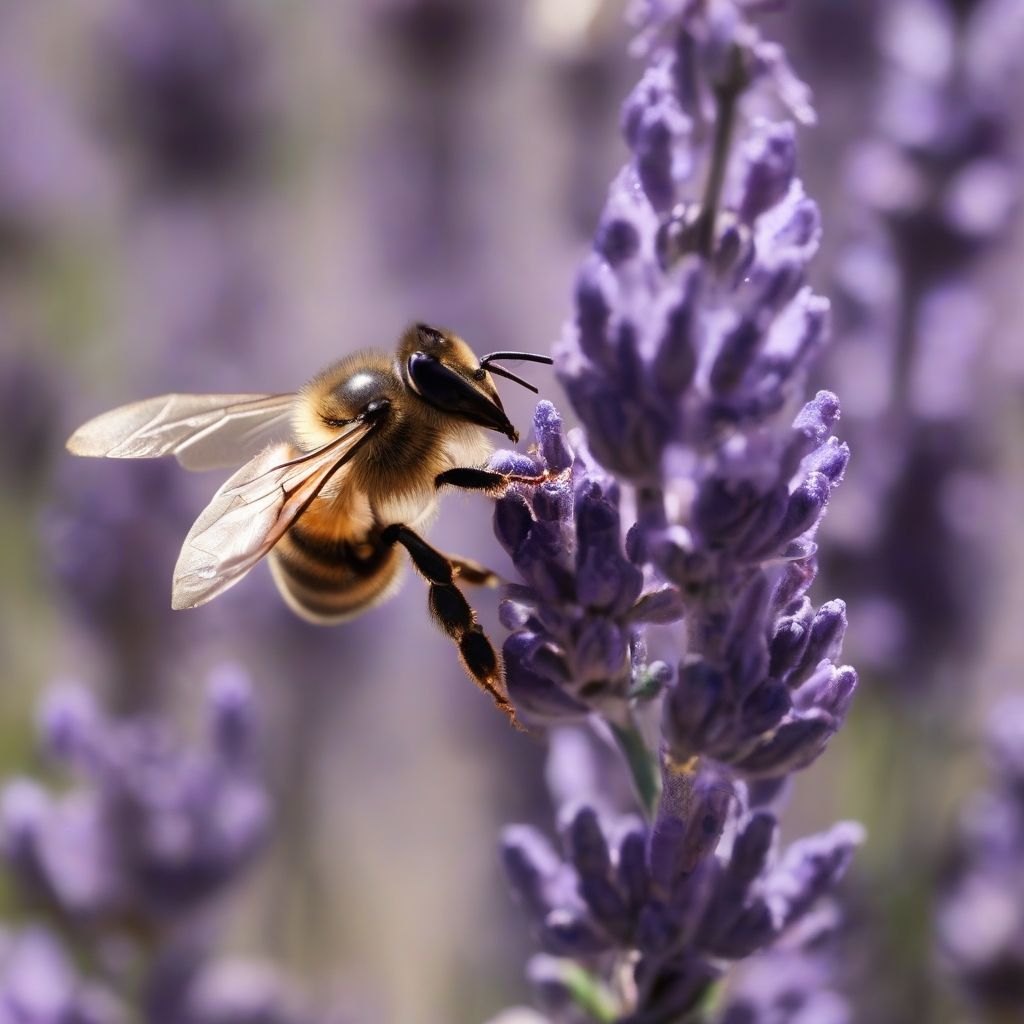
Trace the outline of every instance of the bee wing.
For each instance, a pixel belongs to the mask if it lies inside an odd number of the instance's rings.
[[[351,459],[375,428],[371,421],[355,421],[344,434],[312,452],[290,458],[294,450],[285,444],[266,450],[245,464],[220,488],[188,533],[173,574],[172,608],[191,608],[205,603],[237,582],[279,541],[336,472]]]
[[[173,454],[187,469],[200,470],[236,465],[255,454],[271,440],[286,434],[294,395],[226,394],[169,394],[122,406],[94,418],[75,431],[67,442],[67,449],[76,455],[115,458],[150,458]]]

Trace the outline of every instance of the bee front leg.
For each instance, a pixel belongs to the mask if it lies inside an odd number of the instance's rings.
[[[460,489],[482,491],[492,496],[499,496],[513,483],[522,483],[530,485],[539,485],[555,478],[557,474],[547,472],[537,475],[508,474],[476,468],[455,468],[444,471],[435,477],[435,487],[452,486]]]
[[[431,546],[420,536],[403,524],[394,524],[383,529],[382,540],[386,545],[401,544],[408,552],[416,568],[429,583],[429,605],[432,616],[440,627],[457,645],[461,660],[467,672],[481,688],[490,695],[499,709],[506,714],[512,724],[519,728],[514,709],[506,694],[500,663],[494,648],[475,618],[475,614],[454,582],[457,570],[472,563],[454,561]]]

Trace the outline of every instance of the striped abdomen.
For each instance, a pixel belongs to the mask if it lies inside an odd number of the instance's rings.
[[[379,529],[373,528],[363,540],[337,539],[311,528],[300,520],[271,551],[271,565],[274,578],[282,595],[291,608],[308,621],[323,624],[337,623],[356,615],[389,596],[401,565],[398,549],[393,546],[386,547],[379,543]]]

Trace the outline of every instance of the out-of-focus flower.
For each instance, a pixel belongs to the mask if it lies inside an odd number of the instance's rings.
[[[475,0],[373,0],[366,6],[377,26],[399,49],[401,55],[421,80],[434,82],[460,75],[466,65],[476,59],[493,19]]]
[[[169,611],[169,578],[180,544],[182,525],[190,521],[181,467],[169,462],[145,462],[124,466],[67,459],[58,477],[58,495],[42,516],[41,535],[61,597],[88,631],[106,662],[113,690],[133,702],[133,694],[144,703],[146,694],[159,686],[160,653],[171,649],[185,623]]]
[[[21,931],[0,933],[0,1024],[128,1024],[129,1015],[114,997],[100,986],[81,980],[71,960],[55,937],[43,928],[30,927]]]
[[[991,298],[976,277],[983,258],[1004,240],[1021,196],[1012,139],[1014,73],[996,54],[1024,43],[1024,25],[996,0],[960,3],[943,0],[904,0],[884,6],[878,25],[878,43],[883,59],[872,132],[852,149],[846,171],[851,234],[837,261],[835,276],[838,344],[831,350],[828,373],[849,391],[847,431],[861,458],[860,487],[844,496],[830,525],[830,572],[874,614],[867,616],[859,653],[885,675],[887,691],[914,693],[944,677],[961,682],[950,661],[969,652],[986,613],[985,581],[993,577],[983,524],[997,514],[998,500],[991,476],[994,444],[983,416],[981,359],[994,329]]]
[[[48,460],[56,441],[54,410],[58,405],[61,391],[57,375],[49,364],[29,351],[12,347],[0,354],[0,475],[5,481],[5,490],[18,495],[18,500],[24,502],[25,493],[45,476]],[[4,329],[0,321],[0,333]]]
[[[1024,1000],[1024,699],[1011,697],[995,710],[989,732],[989,752],[992,777],[987,787],[970,798],[961,819],[959,835],[938,906],[935,924],[940,961],[946,974],[961,987],[969,1001],[999,1019],[1001,1013],[1018,1011]]]
[[[55,691],[44,708],[41,727],[49,751],[72,768],[84,784],[57,798],[27,778],[9,783],[3,791],[3,852],[21,882],[48,906],[79,925],[103,928],[123,924],[146,930],[156,929],[208,906],[212,898],[237,879],[262,844],[269,821],[268,795],[255,777],[252,759],[253,712],[247,679],[237,669],[223,669],[211,682],[208,749],[195,751],[182,746],[165,721],[153,715],[118,721],[103,716],[83,689],[75,688]]]
[[[241,959],[212,961],[197,957],[183,964],[172,958],[168,964],[159,965],[149,983],[144,999],[147,1024],[327,1024],[327,1018],[316,1014],[304,1004],[288,979],[265,963]]]
[[[53,230],[89,206],[104,190],[104,176],[98,157],[77,129],[64,97],[13,46],[17,33],[12,25],[9,40],[0,40],[0,272],[7,269],[9,260],[19,257],[27,248],[46,239]]]
[[[387,265],[422,303],[441,303],[472,322],[475,303],[488,302],[474,293],[485,285],[481,279],[480,218],[487,215],[486,207],[477,208],[479,189],[473,170],[478,166],[480,141],[471,105],[476,83],[500,33],[496,29],[508,15],[501,4],[480,3],[475,0],[370,0],[362,5],[382,55],[378,65],[401,90],[401,101],[391,101],[370,141],[366,171],[374,204],[374,238]]]
[[[822,955],[799,949],[785,949],[754,958],[744,964],[724,1006],[712,1019],[715,1024],[852,1024],[853,1012],[849,1003],[833,988],[827,964]]]
[[[213,186],[250,174],[267,142],[269,99],[265,77],[263,43],[247,5],[231,2],[207,3],[202,0],[178,0],[170,4],[157,0],[122,0],[100,35],[104,66],[109,74],[107,101],[114,121],[155,183],[175,189]]]

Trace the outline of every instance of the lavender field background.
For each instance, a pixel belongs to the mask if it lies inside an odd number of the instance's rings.
[[[1022,185],[1024,7],[1016,0],[732,0],[637,3],[655,40],[639,55],[617,0],[0,0],[0,535],[4,680],[0,693],[0,1023],[463,1024],[958,1022],[1024,1021],[1024,332]],[[496,643],[511,633],[510,677],[539,727],[519,734],[476,692],[426,613],[426,587],[411,573],[397,598],[333,630],[305,625],[283,608],[264,566],[208,608],[170,613],[170,575],[184,534],[222,478],[168,464],[72,460],[63,441],[88,416],[135,398],[171,391],[285,391],[357,347],[387,347],[413,319],[452,327],[478,350],[555,351],[557,368],[530,373],[569,425],[584,424],[595,460],[541,416],[542,458],[557,471],[572,463],[569,490],[493,502],[449,493],[431,541],[531,585],[554,612],[586,604],[582,569],[570,597],[545,591],[536,565],[566,552],[519,535],[523,509],[585,543],[587,501],[603,514],[598,577],[637,591],[609,620],[633,631],[640,588],[684,591],[650,619],[649,656],[634,646],[623,676],[557,707],[532,665],[537,608],[500,610],[494,590],[472,598]],[[813,597],[824,656],[856,666],[856,697],[814,697],[829,747],[807,772],[793,751],[751,759],[696,724],[680,654],[689,622],[717,619],[684,585],[671,500],[652,514],[641,447],[609,427],[594,396],[610,395],[641,422],[655,404],[602,367],[600,350],[620,343],[587,320],[608,281],[640,332],[683,281],[631,274],[630,241],[699,196],[711,136],[688,138],[666,81],[630,92],[679,23],[693,31],[700,73],[714,74],[715,40],[741,39],[749,18],[811,89],[817,121],[775,136],[741,120],[732,143],[759,172],[731,184],[751,228],[788,202],[797,175],[821,212],[822,242],[785,252],[785,304],[805,282],[831,303],[831,337],[798,356],[776,440],[820,387],[838,393],[850,463],[838,465],[830,402],[816,399],[806,452],[825,491],[809,518],[757,545],[724,534],[707,550],[763,564],[766,581],[818,558]],[[743,812],[706,802],[722,867],[713,906],[776,888],[772,927],[736,912],[636,997],[619,975],[653,955],[651,897],[621,911],[629,844],[651,863],[666,803],[639,829],[627,771],[583,716],[613,721],[640,678],[664,688],[667,712],[646,722],[682,764],[691,754],[719,765]],[[771,814],[786,845],[816,832],[831,836],[819,887],[774,875],[756,855],[744,887],[741,834],[753,849]],[[653,446],[707,498],[729,455],[712,430],[698,441],[677,424]],[[748,88],[755,109],[776,120],[801,112],[802,93],[775,70]],[[533,396],[502,385],[509,416],[532,441]],[[772,324],[791,306],[738,289],[713,301],[757,305]],[[522,822],[553,836],[558,822],[568,863],[555,868]],[[666,453],[673,443],[713,455],[707,477]],[[769,614],[740,590],[726,595],[737,623]],[[658,891],[658,907],[682,916],[694,893]],[[625,548],[615,531],[642,524]]]

